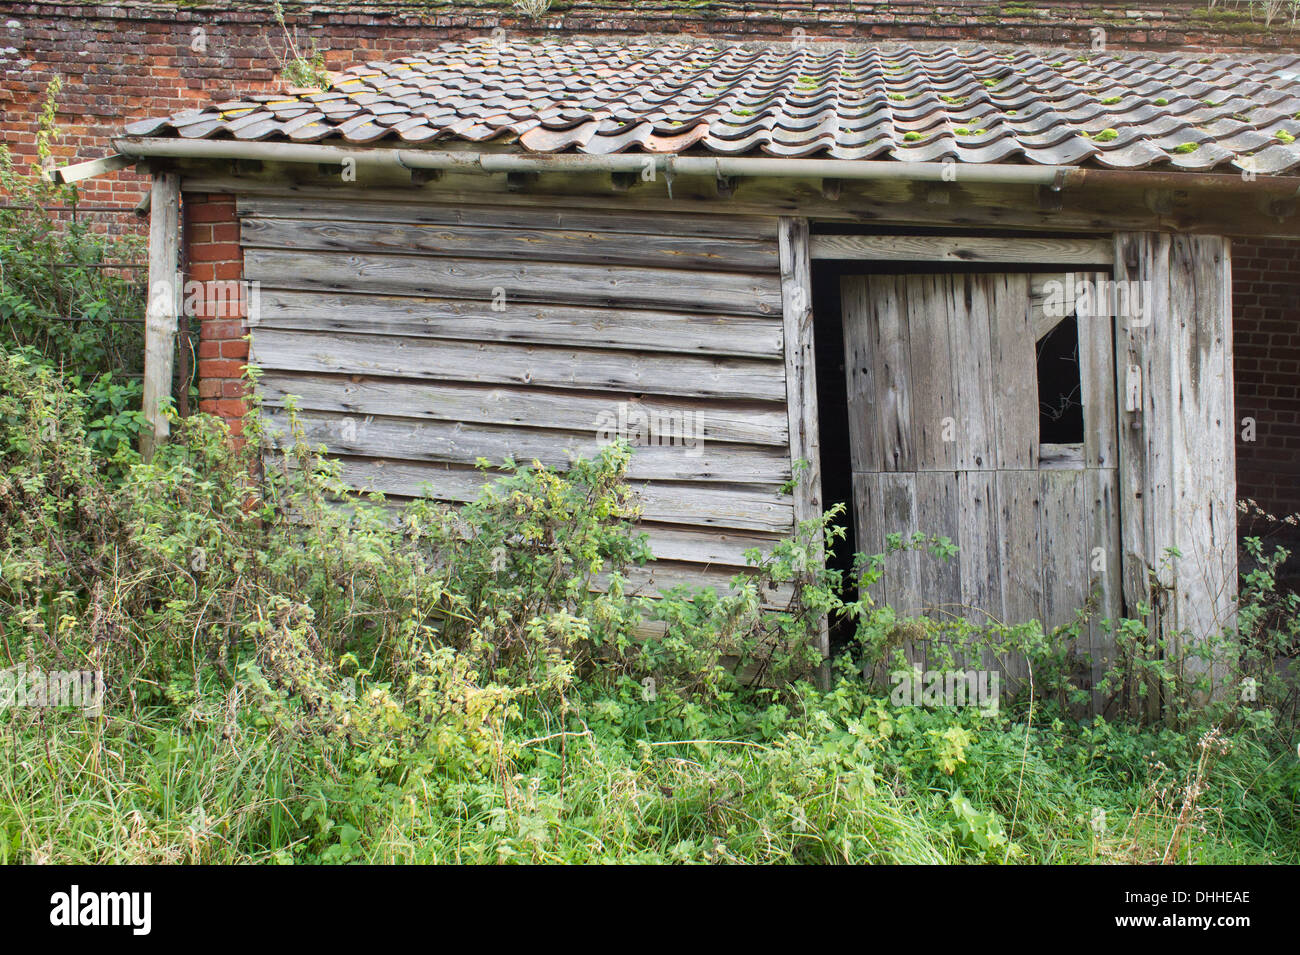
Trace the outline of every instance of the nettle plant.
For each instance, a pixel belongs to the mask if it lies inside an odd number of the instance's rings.
[[[510,686],[509,707],[540,707],[564,724],[572,713],[571,688],[579,676],[590,689],[619,692],[652,680],[662,701],[724,700],[745,686],[782,688],[812,675],[821,663],[814,638],[823,615],[852,623],[852,650],[836,661],[845,674],[908,668],[907,645],[923,645],[929,669],[959,668],[1016,655],[1026,661],[1035,695],[1067,709],[1087,699],[1078,677],[1088,669],[1075,648],[1090,611],[1047,635],[1036,622],[970,621],[951,614],[907,618],[870,596],[894,556],[912,550],[931,560],[951,560],[957,548],[943,537],[890,535],[885,555],[856,555],[848,576],[821,560],[845,539],[841,505],[800,526],[794,538],[748,555],[751,566],[724,592],[684,587],[654,598],[633,588],[634,569],[652,559],[626,472],[632,450],[617,443],[561,472],[535,464],[483,465],[485,491],[462,507],[421,499],[402,505],[349,489],[323,448],[308,446],[289,407],[290,432],[264,460],[257,450],[272,441],[256,408],[248,419],[248,444],[236,451],[221,423],[203,416],[175,421],[176,437],[147,465],[125,444],[106,462],[79,392],[29,356],[7,353],[2,362],[0,489],[3,635],[10,658],[65,663],[79,657],[111,674],[110,689],[136,702],[168,700],[178,679],[192,689],[206,680],[252,679],[251,666],[314,714],[344,686],[383,689],[400,698],[435,666],[481,688]],[[1247,575],[1237,630],[1187,647],[1188,654],[1211,655],[1259,688],[1255,701],[1227,700],[1230,711],[1257,721],[1295,701],[1284,663],[1296,639],[1296,599],[1275,594],[1280,550]],[[1198,669],[1185,665],[1175,681],[1168,648],[1152,647],[1140,621],[1113,621],[1120,653],[1104,693],[1138,692],[1154,678],[1159,698],[1177,706],[1197,689]],[[293,667],[310,663],[311,680]]]
[[[1300,674],[1295,660],[1300,652],[1300,595],[1279,589],[1278,574],[1290,553],[1280,545],[1268,550],[1258,537],[1244,538],[1242,545],[1252,567],[1241,577],[1236,619],[1214,632],[1156,636],[1147,623],[1168,604],[1168,564],[1180,556],[1172,549],[1150,574],[1151,603],[1137,606],[1133,616],[1098,620],[1096,594],[1089,597],[1069,621],[1045,631],[1039,621],[1002,621],[982,614],[976,607],[936,608],[908,616],[871,598],[872,589],[886,576],[889,563],[906,552],[917,552],[922,560],[949,561],[957,554],[957,547],[949,539],[919,533],[887,535],[885,554],[855,555],[853,573],[858,599],[828,602],[831,612],[853,620],[855,653],[838,661],[845,674],[859,668],[870,683],[883,687],[891,674],[916,671],[921,659],[929,672],[993,667],[1020,675],[1002,686],[1011,691],[1009,701],[1050,703],[1056,713],[1082,716],[1091,702],[1106,717],[1192,726],[1209,719],[1223,726],[1241,722],[1257,727],[1275,726],[1284,737],[1296,722],[1300,700]],[[1093,662],[1083,639],[1090,627],[1108,635],[1115,651],[1092,686]],[[838,581],[829,592],[840,595]]]
[[[85,397],[28,356],[3,354],[0,510],[6,518],[0,541],[5,563],[0,605],[11,653],[90,654],[111,674],[110,689],[140,702],[182,675],[193,685],[206,670],[225,680],[251,666],[278,673],[302,700],[329,696],[294,671],[291,661],[317,661],[321,682],[411,679],[410,662],[446,647],[484,682],[507,682],[561,702],[575,673],[590,673],[597,682],[654,676],[666,692],[686,696],[734,684],[728,657],[765,660],[759,679],[777,678],[807,657],[801,626],[827,598],[802,587],[802,603],[783,614],[763,611],[759,589],[796,576],[809,564],[802,544],[791,542],[763,558],[729,595],[682,591],[657,601],[630,591],[628,571],[651,558],[625,474],[631,451],[615,443],[591,461],[574,461],[563,474],[537,464],[484,467],[485,490],[476,501],[459,507],[421,499],[402,506],[348,488],[324,448],[307,445],[290,406],[290,433],[273,437],[282,450],[259,455],[273,441],[255,407],[246,422],[248,442],[236,450],[220,421],[204,416],[173,420],[174,437],[148,464],[123,445],[110,462],[122,473],[111,479],[89,433]],[[669,623],[664,637],[644,637],[646,621]]]
[[[854,554],[853,573],[858,599],[845,602],[837,609],[855,623],[856,667],[874,685],[888,685],[890,674],[917,670],[916,659],[925,659],[925,670],[953,671],[993,666],[1007,670],[1014,659],[1033,680],[1012,688],[1024,696],[1032,690],[1038,698],[1052,698],[1063,707],[1081,704],[1087,697],[1079,685],[1085,666],[1076,649],[1078,633],[1086,624],[1088,609],[1082,609],[1077,619],[1046,634],[1038,620],[1007,621],[991,616],[978,607],[929,608],[909,615],[872,597],[872,591],[887,577],[889,564],[903,555],[915,552],[920,560],[946,564],[958,556],[959,547],[944,535],[888,533],[884,554]]]
[[[1113,712],[1142,720],[1157,720],[1177,725],[1209,720],[1226,727],[1240,722],[1259,728],[1272,728],[1287,738],[1297,725],[1300,690],[1300,594],[1279,587],[1278,574],[1291,552],[1277,544],[1270,551],[1258,536],[1243,538],[1240,546],[1252,565],[1240,578],[1235,619],[1213,633],[1181,633],[1157,638],[1146,623],[1168,603],[1167,567],[1181,555],[1171,547],[1160,564],[1149,572],[1151,603],[1138,606],[1136,618],[1122,618],[1111,625],[1117,656],[1100,683]]]

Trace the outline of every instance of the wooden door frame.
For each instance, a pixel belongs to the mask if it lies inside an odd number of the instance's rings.
[[[822,492],[814,330],[810,229],[809,219],[800,217],[780,217],[778,227],[779,248],[789,439],[792,473],[795,477],[793,502],[796,537],[802,523],[820,517],[823,505]],[[817,621],[816,645],[822,660],[817,675],[819,685],[826,690],[830,684],[829,621],[823,614]],[[823,559],[820,535],[814,544],[813,565],[819,568]],[[806,461],[806,470],[801,476],[797,468]]]

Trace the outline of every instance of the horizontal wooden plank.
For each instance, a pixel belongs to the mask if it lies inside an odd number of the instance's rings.
[[[624,573],[624,593],[655,597],[681,586],[693,588],[709,587],[721,594],[729,593],[732,578],[743,571],[720,569],[691,564],[662,561],[656,561],[640,566],[629,567]],[[789,583],[763,590],[760,597],[763,606],[773,609],[783,609],[788,606],[793,595],[793,588]],[[608,575],[600,575],[594,582],[594,588],[601,591],[608,590]]]
[[[641,524],[638,528],[647,535],[651,549],[658,559],[682,561],[725,568],[742,568],[747,566],[745,551],[755,548],[766,554],[781,541],[782,537],[738,530],[712,529],[702,530],[671,526]]]
[[[729,314],[780,315],[781,305],[780,283],[776,275],[765,275],[552,263],[515,262],[498,260],[437,258],[390,255],[248,248],[244,250],[244,279],[277,288],[419,294],[447,298],[510,302],[663,308]]]
[[[788,416],[777,405],[748,402],[721,405],[716,401],[682,398],[652,398],[641,401],[577,392],[558,392],[535,388],[415,382],[395,379],[307,375],[267,371],[258,383],[259,392],[269,406],[283,407],[291,394],[300,409],[488,424],[513,425],[579,431],[596,427],[603,417],[623,415],[634,426],[640,412],[658,421],[687,420],[709,441],[784,447],[788,439]]]
[[[1063,238],[1041,237],[997,238],[984,237],[857,235],[813,235],[811,242],[811,254],[813,259],[844,259],[911,262],[1024,263],[1052,263],[1097,266],[1110,265],[1113,261],[1113,240],[1109,238]]]
[[[651,552],[656,560],[698,565],[697,569],[710,571],[724,577],[755,568],[746,561],[746,552],[754,548],[766,555],[782,540],[781,536],[741,530],[723,529],[700,529],[640,521],[631,525],[632,537],[644,535]],[[387,496],[379,506],[388,513],[393,531],[402,530],[402,513],[415,499],[403,496]],[[334,500],[331,505],[339,513],[350,514],[356,511],[352,504]],[[292,520],[303,523],[308,519],[302,511],[291,509],[288,514]],[[447,502],[449,506],[456,506],[455,502]]]
[[[1039,470],[1082,470],[1085,466],[1084,448],[1083,443],[1058,444],[1044,444],[1040,445],[1039,460]]]
[[[499,310],[489,301],[433,299],[419,297],[310,292],[264,288],[258,294],[256,313],[249,322],[252,326],[359,334],[381,334],[534,344],[593,345],[617,349],[762,357],[782,359],[782,325],[779,317],[737,316],[654,310],[561,306],[509,301]]]
[[[794,528],[791,498],[772,489],[665,482],[631,482],[637,492],[644,520],[665,524],[752,530],[774,535],[791,535]],[[437,500],[458,503],[475,500],[490,477],[478,470],[428,463],[368,458],[346,457],[340,459],[343,479],[351,487],[405,497],[420,497],[427,491]],[[279,467],[283,456],[268,451],[267,467]]]
[[[776,241],[674,235],[660,227],[653,234],[586,230],[378,222],[332,219],[292,219],[247,217],[242,220],[241,241],[245,247],[346,252],[368,252],[447,257],[502,259],[549,263],[581,263],[614,266],[641,266],[719,271],[772,272],[778,267]]]
[[[696,588],[707,587],[724,594],[730,591],[732,578],[741,574],[755,574],[755,569],[745,565],[741,544],[752,539],[765,548],[771,545],[768,538],[727,532],[720,534],[721,543],[718,549],[737,563],[707,559],[694,560],[688,554],[708,552],[689,544],[681,545],[678,541],[704,535],[694,531],[660,527],[644,527],[637,525],[632,533],[644,533],[652,553],[664,555],[642,565],[628,566],[623,573],[625,594],[658,597],[665,591],[681,586]],[[793,595],[791,584],[761,587],[760,599],[763,606],[772,609],[786,609]],[[387,498],[380,506],[386,513],[394,531],[400,530],[403,510],[410,502],[409,498]],[[597,574],[592,582],[594,591],[607,593],[610,573]],[[335,502],[332,506],[345,513],[353,511],[351,505]],[[291,519],[303,520],[301,513],[291,513]],[[663,628],[660,624],[656,632],[662,634]]]
[[[304,331],[257,328],[251,336],[250,361],[261,368],[499,384],[523,384],[560,388],[785,402],[784,367],[782,363],[735,358],[708,358],[584,349],[488,343],[474,343],[385,336],[336,334],[324,337]]]
[[[513,229],[550,229],[729,238],[776,238],[776,220],[766,217],[693,212],[688,214],[620,208],[621,202],[609,203],[618,210],[615,216],[601,209],[541,208],[517,204],[510,206],[427,203],[421,194],[390,197],[388,201],[342,201],[336,191],[328,197],[330,217],[337,221],[354,221],[484,226]],[[311,198],[246,194],[239,197],[238,210],[241,216],[319,219],[323,204]],[[368,198],[377,194],[376,190],[368,190]]]
[[[1061,192],[1062,208],[1046,209],[1034,200],[1034,187],[1008,184],[954,183],[941,190],[949,202],[934,202],[935,184],[881,180],[843,181],[837,198],[827,198],[821,178],[741,178],[732,198],[719,199],[715,177],[677,175],[670,187],[664,175],[622,193],[612,191],[607,176],[577,176],[569,172],[545,173],[519,190],[503,176],[451,171],[438,181],[416,186],[404,170],[367,170],[365,184],[341,183],[337,171],[325,174],[302,164],[264,162],[260,168],[231,175],[229,162],[181,161],[185,192],[261,195],[338,203],[360,198],[416,205],[487,205],[557,209],[587,208],[599,214],[615,210],[654,215],[681,213],[691,217],[714,212],[754,217],[800,215],[819,220],[909,228],[918,226],[1036,230],[1050,235],[1070,231],[1092,234],[1148,230],[1219,235],[1260,235],[1291,237],[1300,234],[1300,217],[1268,217],[1251,202],[1225,202],[1222,189],[1198,188],[1181,197],[1173,214],[1156,214],[1141,201],[1141,189],[1091,179]],[[1263,177],[1258,187],[1274,198],[1285,199],[1296,194],[1295,177]]]
[[[594,458],[601,446],[595,427],[585,433],[425,420],[302,411],[297,418],[306,443],[326,446],[331,453],[471,465],[483,458],[496,467],[511,459],[524,465],[535,460],[550,467],[564,468],[575,458]],[[723,481],[734,484],[780,484],[790,478],[790,461],[784,448],[699,442],[688,436],[684,443],[635,446],[628,471],[632,479],[678,481]],[[287,412],[270,410],[265,419],[271,436],[289,435],[290,427]]]

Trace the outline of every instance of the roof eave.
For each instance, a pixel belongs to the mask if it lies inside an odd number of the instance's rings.
[[[1040,185],[1058,188],[1092,183],[1114,187],[1216,190],[1227,192],[1300,192],[1300,177],[1255,176],[1237,173],[1203,173],[1157,170],[1109,170],[1074,166],[999,163],[915,162],[805,158],[796,159],[633,153],[594,155],[575,153],[528,154],[455,150],[410,149],[390,146],[366,147],[282,142],[144,137],[122,137],[112,141],[119,154],[133,159],[252,160],[292,163],[351,163],[409,170],[451,170],[488,173],[531,173],[654,172],[670,175],[733,177],[960,182],[974,184]]]

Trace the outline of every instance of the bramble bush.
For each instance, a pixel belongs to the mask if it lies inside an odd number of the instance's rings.
[[[858,557],[853,576],[862,589],[846,601],[843,579],[814,558],[843,538],[832,513],[805,524],[797,538],[753,557],[754,571],[726,593],[681,591],[651,602],[628,584],[648,555],[624,475],[630,450],[617,445],[561,474],[536,465],[497,467],[479,500],[460,508],[422,499],[403,506],[344,488],[336,465],[292,431],[263,461],[261,416],[251,416],[248,444],[235,449],[222,422],[202,415],[175,422],[173,439],[147,464],[125,443],[108,458],[90,437],[86,397],[32,353],[0,352],[0,666],[103,670],[109,693],[102,715],[12,707],[0,712],[0,861],[117,862],[586,861],[721,862],[1295,861],[1300,856],[1292,816],[1300,785],[1293,745],[1279,722],[1217,712],[1221,728],[1072,719],[1069,701],[1052,688],[983,716],[972,709],[897,706],[859,675],[923,628],[862,596],[888,567],[890,554]],[[853,615],[858,648],[840,657],[829,690],[813,686],[806,623],[823,610]],[[1053,638],[1033,628],[981,637],[1000,652],[1027,652],[1050,670]],[[891,553],[914,546],[944,560],[952,544],[924,537],[891,540]],[[795,593],[786,613],[763,607],[778,583]]]

